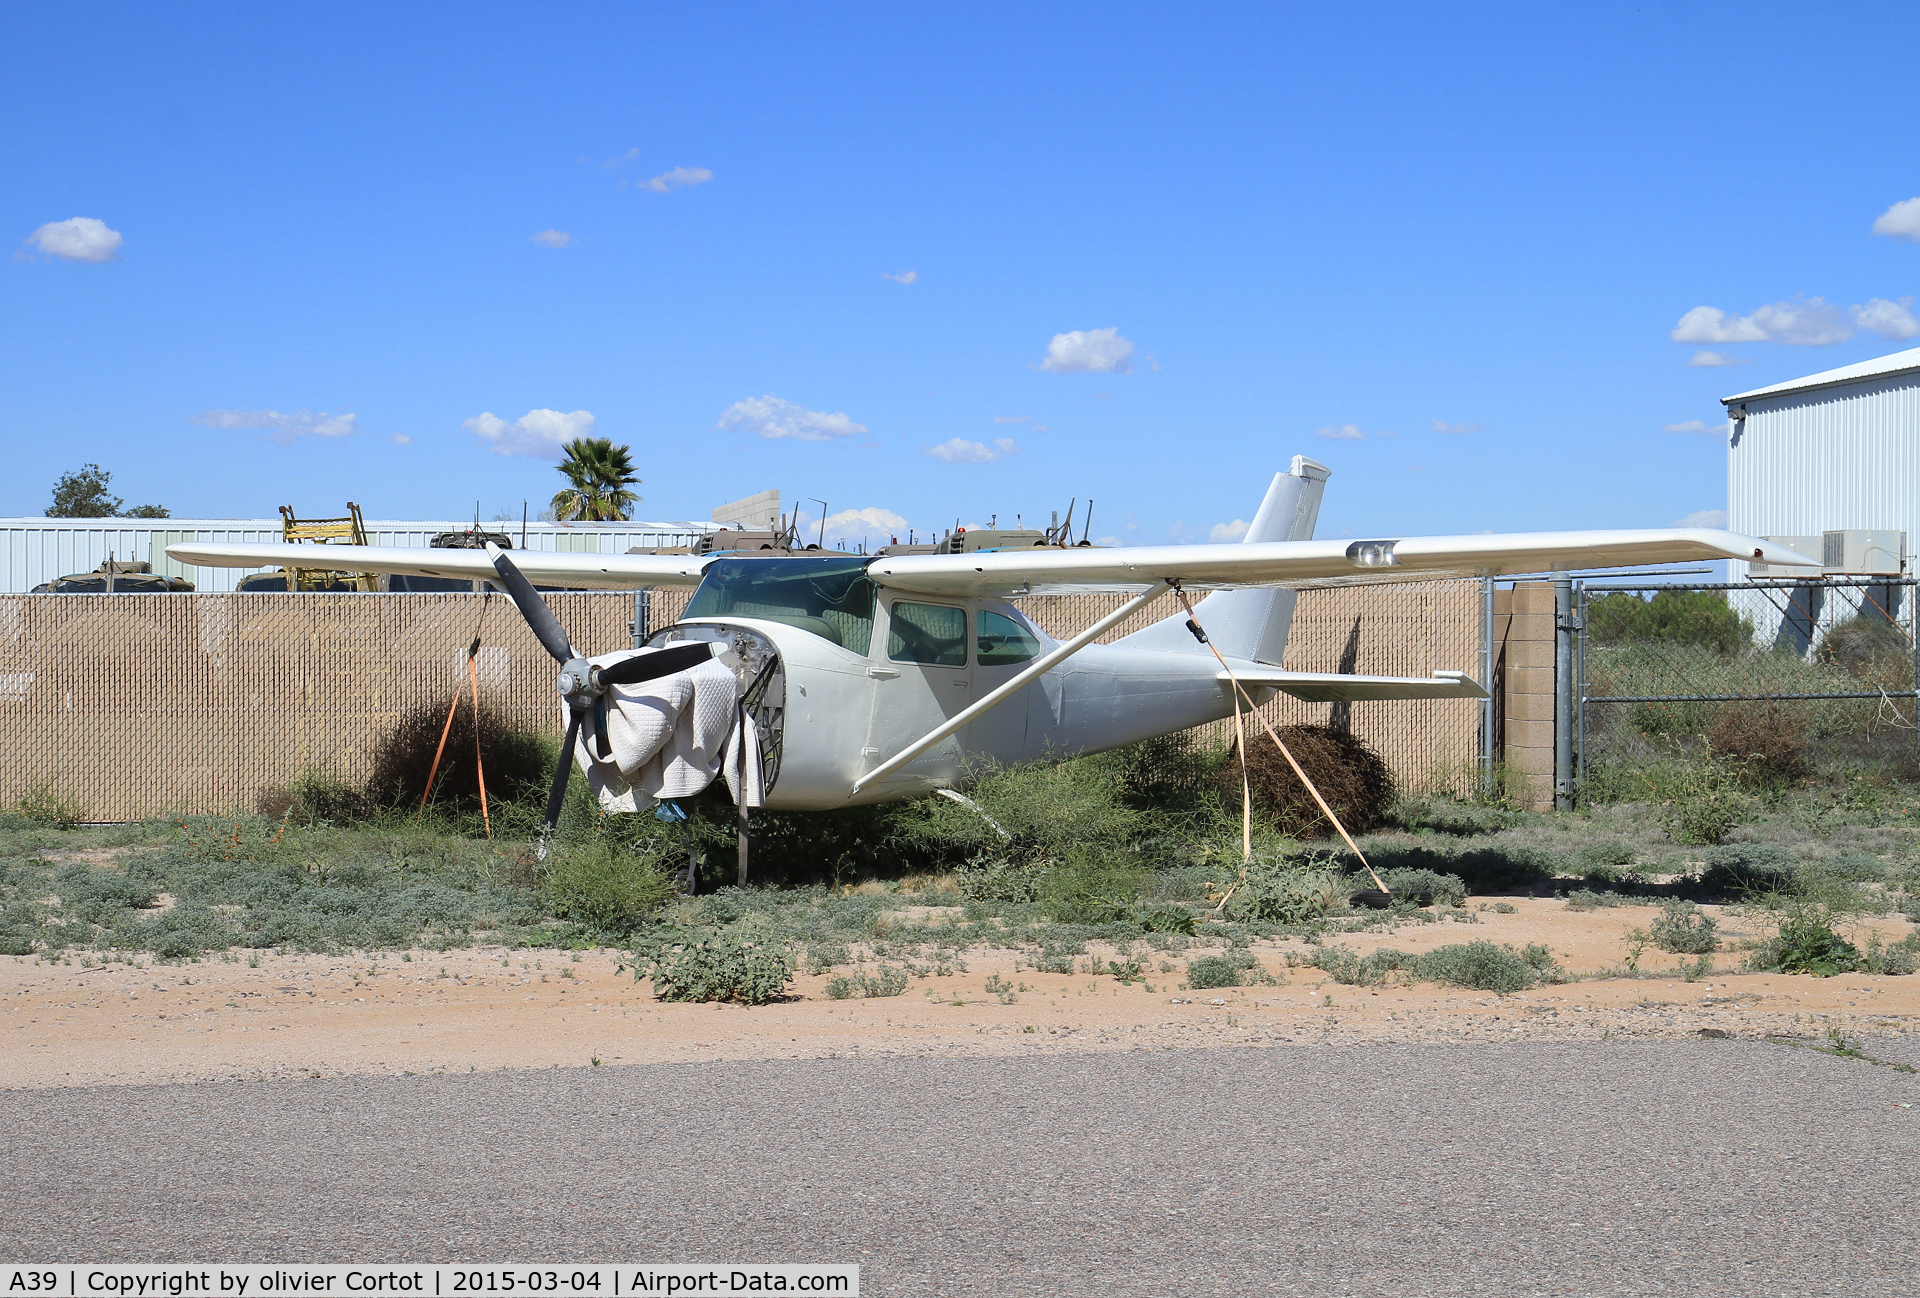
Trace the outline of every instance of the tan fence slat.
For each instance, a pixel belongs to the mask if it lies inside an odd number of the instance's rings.
[[[42,785],[84,806],[93,821],[129,820],[172,813],[219,813],[250,807],[259,793],[313,770],[361,780],[369,771],[372,743],[402,714],[423,704],[443,706],[464,674],[464,654],[485,609],[480,675],[492,703],[535,728],[559,730],[553,665],[505,598],[461,593],[365,595],[237,594],[0,596],[0,804]],[[1302,591],[1284,665],[1295,670],[1333,671],[1359,619],[1356,672],[1426,676],[1440,668],[1476,670],[1479,647],[1478,584],[1469,580]],[[1470,701],[1352,704],[1350,726],[1384,755],[1405,787],[1467,787],[1476,747],[1478,707]],[[547,596],[572,639],[596,652],[626,644],[635,601],[627,592],[590,592]],[[1124,595],[1077,595],[1028,599],[1021,604],[1048,633],[1064,637],[1119,605]],[[1325,722],[1332,707],[1282,698],[1266,708],[1276,723]],[[692,591],[666,587],[651,593],[650,625],[667,626],[683,611]],[[1166,597],[1103,638],[1114,639],[1176,610]],[[1224,742],[1230,721],[1197,731],[1205,742]]]

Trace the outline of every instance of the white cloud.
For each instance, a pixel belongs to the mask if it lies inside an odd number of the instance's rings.
[[[530,241],[555,249],[565,248],[572,245],[576,242],[571,234],[553,229],[546,229],[530,237]]]
[[[1879,298],[1872,299],[1863,307],[1855,307],[1852,311],[1854,321],[1860,328],[1890,339],[1905,339],[1920,335],[1920,324],[1909,309],[1915,299],[1909,295],[1895,302]]]
[[[399,445],[405,446],[411,444],[413,440],[410,435],[403,433],[395,433],[390,435],[389,440]]]
[[[583,409],[567,413],[540,407],[509,423],[487,411],[464,422],[462,426],[489,444],[494,453],[502,455],[521,455],[560,459],[564,443],[594,433],[596,417]]]
[[[1315,434],[1319,438],[1331,440],[1363,440],[1366,435],[1360,427],[1351,423],[1325,426],[1316,429]]]
[[[1050,342],[1047,357],[1034,368],[1057,373],[1080,372],[1105,373],[1130,373],[1133,343],[1118,334],[1117,327],[1085,331],[1072,331],[1054,335]]]
[[[713,172],[705,168],[676,167],[642,183],[645,188],[656,193],[665,193],[678,189],[696,186],[709,182],[714,178]]]
[[[1714,307],[1702,306],[1686,312],[1669,335],[1673,341],[1682,343],[1719,344],[1766,341],[1790,345],[1825,346],[1846,341],[1853,333],[1841,311],[1818,296],[1783,301],[1762,306],[1747,316],[1735,316]]]
[[[877,507],[850,509],[829,515],[823,522],[828,536],[866,536],[874,534],[894,535],[908,530],[908,520],[889,510]]]
[[[956,437],[940,445],[924,448],[925,453],[948,463],[992,463],[1019,452],[1013,439],[996,439],[993,448],[979,442]]]
[[[1477,423],[1451,423],[1437,419],[1430,422],[1432,431],[1445,434],[1456,435],[1485,431],[1485,426]]]
[[[1872,232],[1877,235],[1910,238],[1920,242],[1920,196],[1892,204],[1873,224]]]
[[[1668,433],[1691,434],[1719,433],[1724,431],[1724,427],[1720,425],[1711,426],[1698,419],[1686,421],[1663,426],[1663,431]]]
[[[1244,538],[1249,526],[1245,520],[1236,519],[1229,523],[1216,524],[1210,529],[1209,540],[1214,543],[1227,543],[1240,541]]]
[[[266,430],[265,438],[282,445],[291,444],[303,436],[341,438],[354,435],[357,416],[353,414],[335,415],[303,409],[287,413],[270,410],[217,409],[193,417],[193,421],[208,427],[226,430]]]
[[[1747,363],[1750,358],[1731,356],[1709,350],[1700,350],[1687,363],[1689,367],[1718,367],[1733,366]]]
[[[1673,525],[1677,527],[1725,529],[1728,520],[1726,511],[1716,509],[1698,511],[1675,521]]]
[[[1759,307],[1749,316],[1735,316],[1714,307],[1702,306],[1688,311],[1669,334],[1673,341],[1684,343],[1717,343],[1770,342],[1788,345],[1825,346],[1847,341],[1861,328],[1888,338],[1902,339],[1920,335],[1920,325],[1909,309],[1912,297],[1895,302],[1880,298],[1843,310],[1819,297],[1783,301]],[[1696,357],[1693,364],[1737,363],[1721,358],[1708,362]]]
[[[866,433],[868,428],[855,422],[842,412],[829,413],[812,411],[768,393],[764,397],[739,400],[722,412],[716,427],[728,430],[738,428],[764,438],[819,442]]]
[[[1050,431],[1048,426],[1039,424],[1030,416],[1001,416],[995,415],[992,421],[997,425],[1029,425],[1031,431],[1040,432]]]
[[[75,217],[68,220],[43,224],[25,240],[43,254],[67,260],[102,263],[112,260],[123,244],[123,236],[95,218]]]
[[[886,274],[882,277],[902,285],[911,285],[918,281],[918,273],[914,270],[908,270],[895,274]]]

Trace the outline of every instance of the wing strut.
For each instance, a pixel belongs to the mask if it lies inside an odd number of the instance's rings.
[[[1133,614],[1174,585],[1171,579],[1163,579],[1070,639],[1034,661],[1016,675],[951,718],[856,780],[851,791],[858,794],[862,787],[893,772],[1000,703],[1036,678],[1079,651],[1105,631]]]

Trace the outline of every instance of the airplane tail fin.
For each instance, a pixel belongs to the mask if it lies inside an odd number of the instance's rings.
[[[1279,666],[1282,659],[1296,601],[1294,591],[1258,588],[1214,592],[1195,604],[1196,618],[1223,655]],[[1304,456],[1295,455],[1287,473],[1276,474],[1261,505],[1242,539],[1246,543],[1312,539],[1329,468]],[[1208,653],[1185,626],[1186,617],[1183,611],[1118,641],[1125,646],[1169,652]]]

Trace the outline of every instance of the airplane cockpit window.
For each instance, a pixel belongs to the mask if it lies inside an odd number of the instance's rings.
[[[865,559],[835,556],[816,558],[721,559],[709,565],[682,618],[687,619],[734,616],[779,622],[811,632],[864,657],[871,647],[875,587],[865,573]]]
[[[1023,663],[1037,656],[1040,651],[1039,641],[1032,631],[1018,622],[1001,614],[983,610],[977,613],[977,638],[976,663],[981,666],[999,666]]]
[[[966,612],[961,608],[901,602],[891,605],[888,644],[888,658],[897,661],[941,666],[962,667],[966,665]]]

